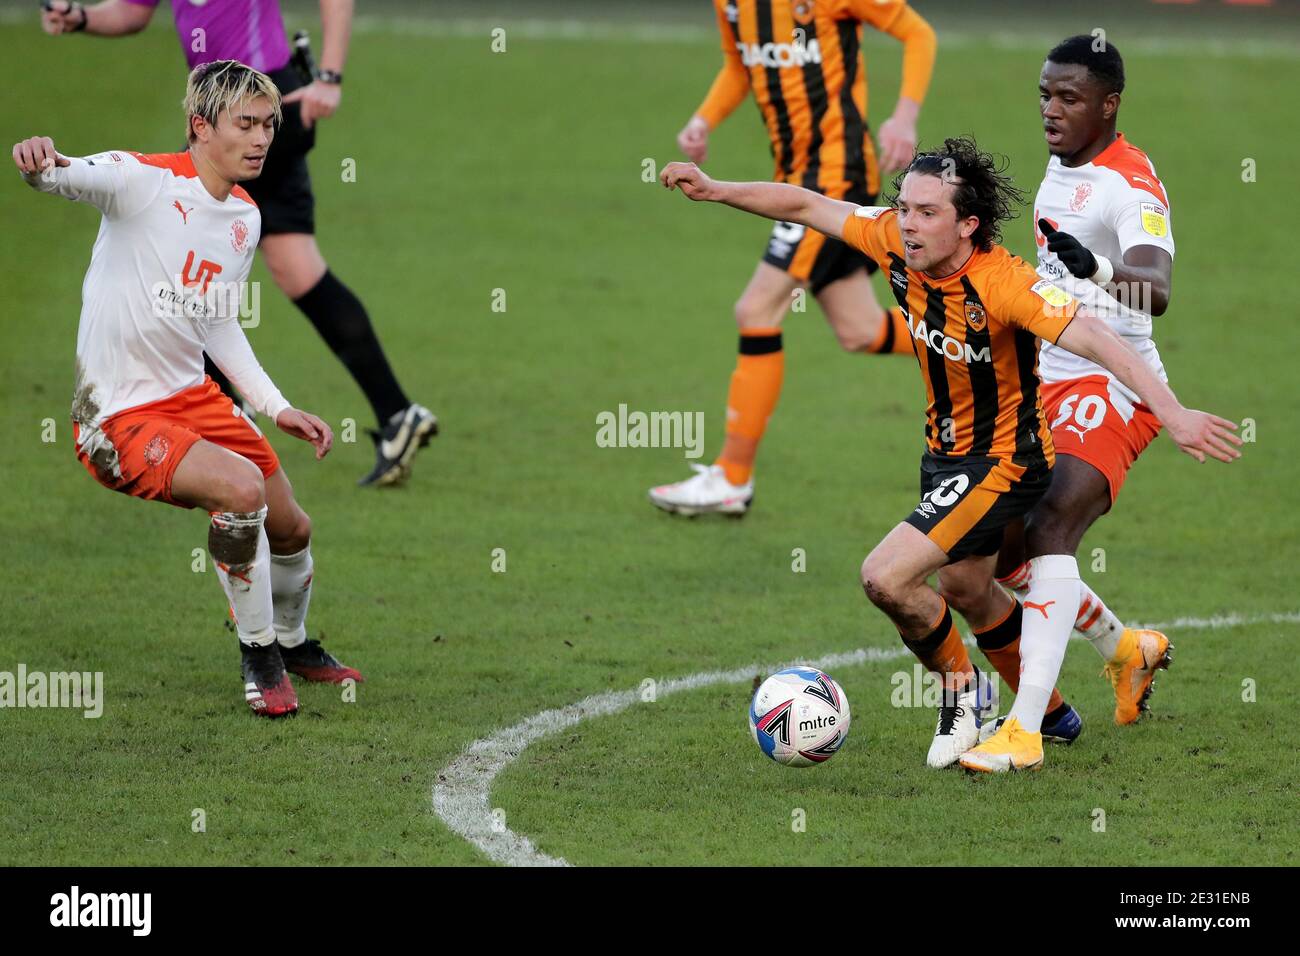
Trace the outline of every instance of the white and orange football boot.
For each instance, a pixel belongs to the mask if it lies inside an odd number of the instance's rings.
[[[1044,758],[1042,733],[1030,733],[1024,729],[1017,718],[1008,716],[997,733],[981,744],[961,755],[959,762],[962,767],[971,771],[998,773],[1014,770],[1041,770]]]
[[[747,512],[753,500],[754,486],[752,479],[742,485],[733,485],[728,481],[723,467],[717,464],[708,465],[690,464],[695,473],[691,478],[671,484],[653,487],[649,492],[650,501],[657,507],[668,512],[690,516],[711,513],[717,513],[740,517]]]
[[[1173,645],[1164,634],[1153,630],[1126,628],[1119,641],[1115,658],[1104,666],[1103,673],[1111,682],[1116,698],[1115,721],[1119,726],[1134,723],[1142,712],[1149,710],[1148,701],[1153,689],[1155,671],[1170,667]]]

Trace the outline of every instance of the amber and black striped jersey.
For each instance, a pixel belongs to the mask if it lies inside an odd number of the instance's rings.
[[[948,456],[989,456],[1026,466],[1054,463],[1054,450],[1041,399],[1037,362],[1039,337],[1055,343],[1080,307],[1076,299],[1037,274],[1034,268],[999,245],[987,252],[976,250],[959,271],[939,280],[906,267],[895,209],[861,206],[843,225],[843,241],[875,259],[889,273],[890,287],[906,316],[928,397],[926,440],[931,453]]]
[[[914,31],[927,37],[905,61],[903,94],[921,102],[933,64],[933,35],[926,23],[901,0],[714,0],[722,41],[724,65],[697,114],[715,128],[752,90],[770,137],[775,163],[774,179],[839,197],[852,188],[865,188],[872,196],[879,190],[879,175],[867,122],[867,92],[861,52],[863,22],[906,41]]]

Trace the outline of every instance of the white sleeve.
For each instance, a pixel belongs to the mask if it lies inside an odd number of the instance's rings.
[[[248,289],[255,249],[260,232],[260,216],[254,214],[252,221],[247,252],[237,277],[235,287],[239,301],[234,303],[225,315],[212,320],[207,326],[205,351],[255,409],[274,420],[280,412],[291,406],[278,390],[258,361],[240,323],[243,313],[242,300]]]
[[[255,356],[236,315],[217,320],[208,326],[205,347],[205,351],[255,409],[273,420],[284,410],[291,407],[263,369]]]
[[[34,174],[23,174],[24,180],[36,190],[95,205],[108,219],[125,219],[140,211],[157,195],[164,179],[125,151],[108,151],[83,158],[69,157],[69,166],[52,166]]]
[[[1112,226],[1121,250],[1124,254],[1133,247],[1147,245],[1164,249],[1172,257],[1175,251],[1169,210],[1156,194],[1130,187],[1119,192],[1111,208]]]

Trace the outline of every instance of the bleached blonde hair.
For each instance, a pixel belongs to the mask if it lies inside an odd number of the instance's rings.
[[[234,60],[220,60],[199,65],[190,72],[183,104],[186,116],[187,138],[192,144],[196,139],[192,123],[193,116],[201,116],[209,123],[215,125],[219,114],[224,112],[229,116],[231,108],[244,101],[264,96],[271,103],[277,127],[281,122],[282,116],[280,93],[272,80],[265,74]]]

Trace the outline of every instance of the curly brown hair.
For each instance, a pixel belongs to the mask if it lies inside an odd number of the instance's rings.
[[[903,180],[909,172],[935,176],[956,186],[953,198],[958,218],[976,217],[980,222],[971,238],[978,249],[988,251],[1001,240],[1001,224],[1017,217],[1026,200],[1025,194],[1017,187],[1008,171],[1009,162],[1005,156],[999,157],[980,151],[972,136],[945,138],[942,147],[916,153],[910,163],[898,173],[891,186],[890,205],[896,204]]]

